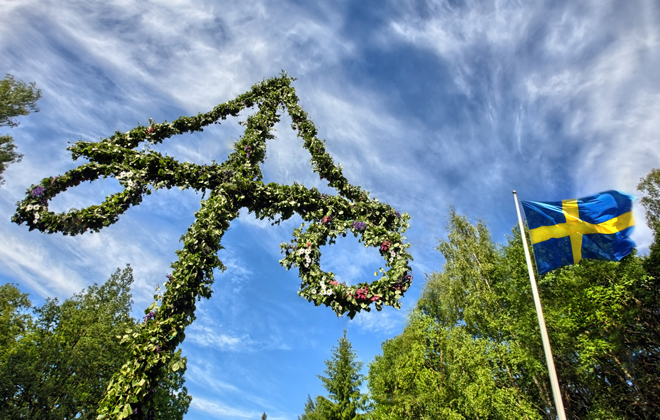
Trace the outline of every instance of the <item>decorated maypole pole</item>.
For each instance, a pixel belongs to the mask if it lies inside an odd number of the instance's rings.
[[[59,176],[44,179],[29,189],[11,220],[42,232],[74,235],[97,231],[118,221],[118,217],[156,189],[176,187],[205,191],[208,195],[195,215],[195,220],[182,238],[183,249],[179,250],[160,301],[147,308],[145,320],[136,330],[127,332],[123,339],[131,348],[131,358],[113,377],[98,410],[98,418],[149,418],[155,415],[151,398],[165,369],[178,370],[180,366],[170,363],[172,354],[185,337],[185,328],[195,320],[196,300],[212,297],[213,269],[226,269],[216,254],[222,248],[221,239],[243,207],[260,219],[285,220],[298,213],[304,221],[301,227],[294,230],[291,242],[280,245],[285,255],[281,262],[286,268],[297,267],[301,281],[299,295],[318,306],[325,305],[339,315],[347,314],[351,319],[358,311],[369,311],[372,305],[379,311],[385,305],[400,308],[399,300],[411,284],[409,244],[403,234],[408,226],[409,214],[401,214],[390,206],[370,198],[367,192],[349,183],[326,150],[324,141],[317,138],[317,129],[300,106],[290,76],[282,75],[254,85],[251,90],[202,114],[191,117],[183,116],[170,123],[150,123],[96,142],[79,141],[69,147],[74,159],[83,157],[90,161]],[[310,153],[313,170],[337,190],[338,195],[330,196],[296,183],[292,185],[264,184],[261,166],[266,156],[266,141],[275,137],[270,132],[279,120],[279,111],[287,111],[305,147]],[[137,150],[140,143],[158,144],[177,134],[193,133],[254,106],[258,110],[247,118],[244,135],[235,143],[234,150],[223,163],[204,165],[182,162],[149,149]],[[374,281],[350,285],[338,281],[333,272],[325,272],[320,268],[321,246],[334,243],[337,237],[352,234],[367,247],[376,247],[385,261],[385,269],[380,269],[381,277]],[[109,196],[99,205],[58,214],[49,211],[48,204],[56,195],[85,181],[93,181],[100,178],[115,177],[125,187],[123,191]]]

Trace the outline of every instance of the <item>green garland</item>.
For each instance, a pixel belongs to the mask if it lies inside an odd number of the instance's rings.
[[[69,171],[62,176],[45,179],[30,188],[25,199],[19,203],[12,221],[46,233],[81,234],[88,231],[95,232],[116,222],[119,216],[155,189],[177,187],[211,192],[195,214],[196,219],[183,237],[183,249],[176,252],[179,259],[172,264],[173,272],[169,275],[165,293],[144,312],[149,314],[138,330],[128,332],[122,339],[132,343],[132,359],[114,376],[100,405],[98,418],[135,418],[154,417],[150,397],[178,344],[185,339],[184,329],[195,319],[196,300],[211,297],[214,269],[226,269],[217,256],[222,236],[243,207],[260,219],[266,218],[277,223],[298,213],[306,223],[294,230],[292,243],[280,245],[285,256],[280,262],[288,269],[297,265],[301,281],[300,295],[316,305],[327,305],[339,315],[347,313],[351,319],[360,310],[369,311],[372,303],[379,311],[384,304],[400,308],[399,300],[411,283],[408,246],[402,234],[408,226],[409,214],[400,214],[389,206],[369,197],[368,193],[348,182],[325,149],[325,142],[316,137],[317,129],[300,106],[290,77],[283,74],[253,86],[250,91],[205,113],[192,117],[181,117],[173,122],[137,127],[124,134],[119,132],[99,142],[77,142],[69,147],[74,159],[85,157],[89,162]],[[260,165],[265,160],[266,140],[274,138],[270,130],[279,121],[279,108],[287,111],[306,148],[311,154],[313,169],[340,193],[333,197],[295,183],[291,185],[264,184]],[[235,144],[234,151],[224,163],[208,165],[182,163],[147,148],[142,151],[135,150],[142,141],[155,145],[176,134],[200,131],[206,126],[256,105],[259,111],[247,118],[245,133]],[[338,236],[345,236],[349,231],[366,246],[377,247],[385,260],[386,270],[381,268],[382,277],[373,282],[350,285],[337,282],[334,273],[320,270],[321,246],[334,243]],[[48,211],[48,202],[58,194],[85,181],[93,181],[100,177],[116,177],[124,187],[123,191],[109,196],[102,204],[58,214]]]

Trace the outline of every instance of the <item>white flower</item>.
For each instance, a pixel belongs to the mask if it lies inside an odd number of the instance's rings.
[[[316,289],[312,289],[311,292],[312,295],[318,294],[317,293]]]
[[[31,211],[33,208],[33,206],[32,205],[28,205],[26,208],[27,211]]]
[[[304,251],[306,255],[309,255],[311,251],[311,250],[310,248],[306,248],[308,249],[304,249],[306,250]]]
[[[326,280],[326,276],[323,276],[322,279],[322,281],[325,281]]]
[[[303,249],[299,249],[297,252],[297,255],[301,255],[305,252],[304,251]]]
[[[307,262],[304,264],[307,269],[309,266],[309,262]]]
[[[34,205],[33,208],[33,210],[38,211],[40,207],[39,205]]]
[[[35,216],[35,220],[38,220],[40,218],[40,214],[39,213],[35,213],[34,218]]]
[[[34,224],[38,223],[38,221],[39,220],[35,219],[33,221]]]

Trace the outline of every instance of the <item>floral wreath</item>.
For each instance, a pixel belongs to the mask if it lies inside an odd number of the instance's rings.
[[[129,207],[140,204],[144,195],[160,188],[190,188],[210,193],[195,214],[196,219],[182,238],[183,248],[177,252],[178,260],[172,264],[172,273],[167,275],[166,291],[145,312],[147,316],[138,330],[129,332],[122,338],[132,344],[132,357],[112,379],[98,410],[99,418],[148,418],[154,415],[150,398],[165,366],[178,370],[181,366],[168,364],[172,353],[185,337],[184,330],[195,318],[195,301],[212,295],[213,269],[226,269],[217,256],[222,236],[243,206],[260,219],[266,218],[277,224],[297,213],[306,221],[294,231],[292,243],[280,245],[285,256],[280,262],[288,269],[297,265],[301,282],[299,295],[318,306],[322,304],[332,308],[339,316],[345,313],[351,318],[361,310],[369,311],[372,303],[380,311],[385,304],[400,309],[399,300],[411,283],[409,246],[403,234],[408,226],[409,214],[401,214],[388,205],[369,198],[368,192],[349,183],[325,149],[325,141],[316,138],[317,129],[298,104],[299,100],[291,83],[294,79],[283,73],[280,77],[265,80],[235,99],[219,105],[209,112],[158,124],[150,120],[149,126],[139,126],[125,133],[118,132],[99,142],[79,141],[69,147],[74,160],[83,157],[90,161],[59,176],[45,179],[30,188],[25,199],[17,203],[17,211],[11,221],[48,233],[59,232],[70,235],[95,232],[114,223]],[[295,183],[291,185],[264,184],[260,165],[265,160],[266,140],[274,138],[270,130],[279,121],[279,108],[287,111],[306,148],[311,154],[312,168],[340,194],[331,196]],[[149,149],[135,150],[141,142],[157,144],[174,135],[202,131],[204,127],[255,105],[259,110],[247,118],[244,135],[235,143],[234,150],[224,162],[204,166],[177,160]],[[338,282],[334,273],[320,270],[321,246],[334,243],[339,235],[345,236],[349,231],[367,247],[377,247],[387,264],[378,280],[351,285]],[[48,211],[48,202],[58,194],[85,181],[93,181],[101,177],[115,177],[126,189],[107,197],[102,204],[58,214]]]

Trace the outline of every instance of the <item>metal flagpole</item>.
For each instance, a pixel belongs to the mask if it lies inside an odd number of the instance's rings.
[[[550,378],[552,391],[558,417],[559,420],[566,420],[565,410],[563,404],[558,380],[554,364],[552,353],[546,328],[541,304],[539,296],[530,254],[528,247],[516,191],[513,189],[513,194],[522,238],[533,296],[540,328],[541,336]]]

